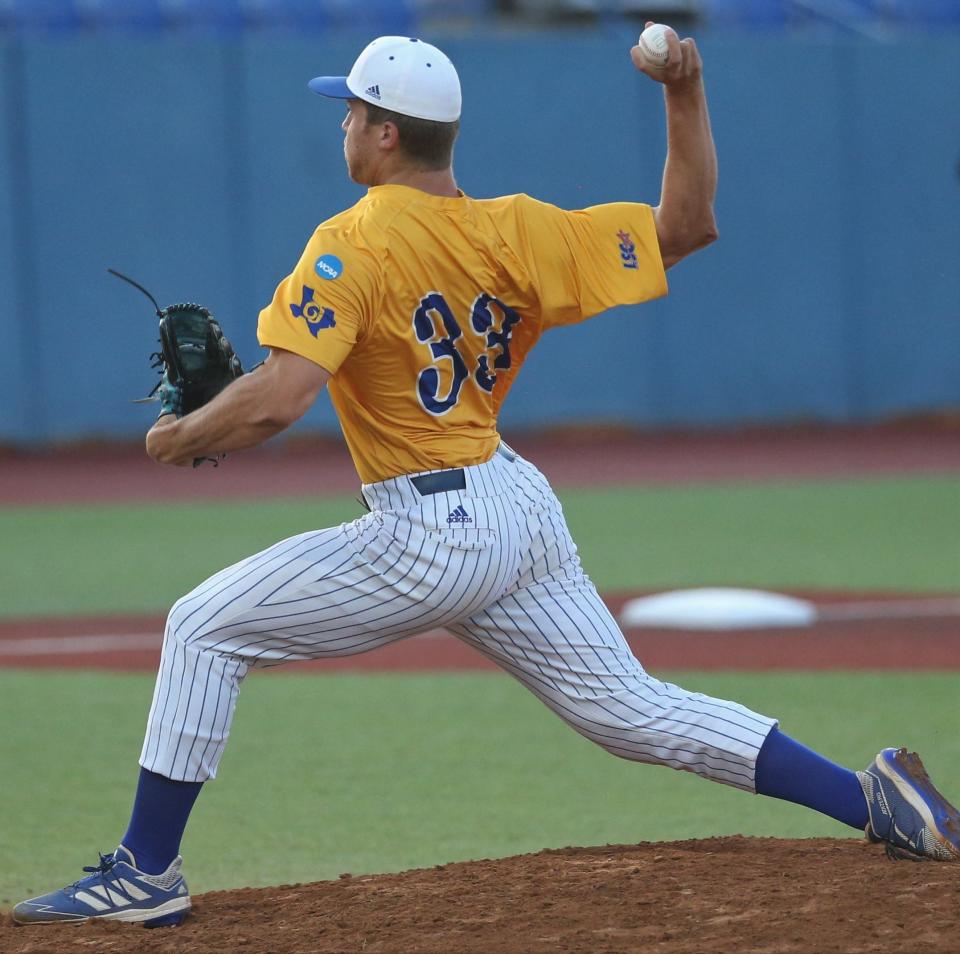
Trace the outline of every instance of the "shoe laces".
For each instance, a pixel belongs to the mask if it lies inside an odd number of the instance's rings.
[[[84,866],[82,870],[88,875],[74,883],[69,887],[75,891],[83,886],[83,883],[89,880],[91,876],[101,875],[101,879],[116,865],[116,860],[113,853],[105,854],[98,852],[100,861],[98,865],[94,866]]]
[[[116,860],[113,853],[105,855],[98,852],[100,860],[99,866],[84,866],[82,871],[90,873],[106,873],[112,869],[116,863]]]

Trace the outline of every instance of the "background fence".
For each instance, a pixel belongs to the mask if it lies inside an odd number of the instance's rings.
[[[648,427],[815,421],[864,421],[960,406],[960,37],[954,32],[875,40],[849,31],[789,33],[699,33],[721,166],[718,212],[722,240],[670,272],[672,294],[663,302],[618,311],[546,337],[531,357],[501,417],[514,428],[603,420]],[[146,357],[157,337],[148,302],[105,272],[112,265],[145,283],[160,301],[203,301],[222,320],[246,365],[261,358],[254,336],[257,313],[296,261],[314,226],[363,194],[346,178],[341,151],[340,107],[308,93],[305,83],[314,74],[345,71],[370,35],[252,31],[212,35],[135,32],[0,32],[0,381],[0,442],[29,444],[94,436],[139,437],[153,413],[129,404],[154,384]],[[465,32],[426,36],[446,49],[460,69],[466,106],[455,166],[462,189],[477,197],[522,191],[569,208],[620,199],[657,200],[665,145],[660,88],[633,70],[627,55],[636,27],[616,22],[586,34]],[[304,418],[306,428],[336,429],[326,401]]]

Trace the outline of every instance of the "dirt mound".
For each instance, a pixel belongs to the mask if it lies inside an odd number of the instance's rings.
[[[346,875],[333,882],[209,893],[194,899],[194,912],[182,928],[148,931],[136,926],[93,922],[78,926],[15,928],[8,921],[0,927],[0,951],[21,954],[60,954],[71,951],[122,952],[250,952],[398,952],[497,952],[646,952],[844,952],[956,952],[960,947],[960,864],[889,862],[880,847],[853,840],[787,840],[736,837],[693,841],[561,850],[499,860],[459,863],[391,875],[353,877]]]

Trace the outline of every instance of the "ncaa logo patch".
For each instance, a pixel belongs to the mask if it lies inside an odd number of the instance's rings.
[[[317,274],[322,279],[330,281],[339,278],[343,271],[343,263],[337,256],[330,254],[326,254],[317,259],[314,266]]]

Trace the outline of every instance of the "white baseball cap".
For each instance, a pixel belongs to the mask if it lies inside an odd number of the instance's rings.
[[[407,116],[440,122],[453,122],[459,119],[461,111],[461,89],[457,72],[449,58],[438,48],[413,37],[384,36],[374,40],[361,52],[347,77],[316,77],[308,83],[309,88],[318,94],[341,99],[358,99]]]

